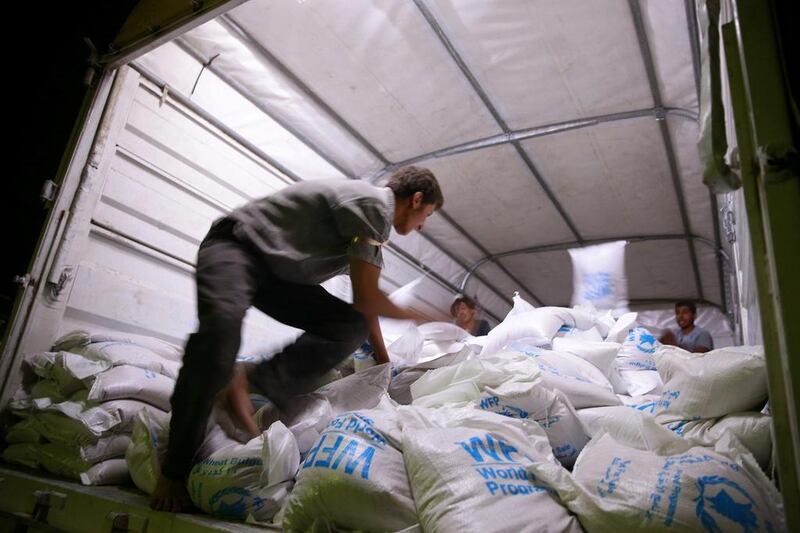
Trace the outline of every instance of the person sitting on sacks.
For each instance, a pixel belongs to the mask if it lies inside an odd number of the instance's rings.
[[[707,330],[695,325],[696,311],[696,307],[694,303],[690,301],[678,301],[675,306],[675,313],[676,321],[679,327],[677,331],[669,330],[659,339],[661,343],[669,345],[677,346],[689,352],[700,353],[707,352],[714,349],[713,339]]]
[[[368,337],[380,364],[389,360],[378,323],[379,316],[423,322],[424,318],[415,311],[394,305],[377,287],[383,263],[382,247],[387,242],[392,226],[401,236],[423,228],[427,218],[443,205],[443,196],[437,180],[430,170],[409,165],[393,173],[384,189],[359,180],[315,180],[292,184],[264,198],[250,202],[213,223],[199,250],[196,271],[199,326],[187,341],[183,361],[171,401],[172,414],[168,448],[151,504],[154,509],[177,512],[192,506],[185,484],[216,396],[223,389],[232,417],[254,437],[261,433],[252,419],[253,408],[248,395],[248,387],[258,390],[280,408],[290,397],[308,392],[316,380],[352,353]],[[297,340],[270,359],[245,370],[234,365],[241,338],[242,320],[251,305],[274,319],[305,331]],[[336,298],[318,284],[348,271],[353,285],[353,305]]]
[[[450,310],[451,314],[455,319],[455,324],[474,336],[480,336],[488,334],[490,330],[488,321],[476,318],[477,310],[477,305],[474,299],[467,296],[460,296],[453,301]]]

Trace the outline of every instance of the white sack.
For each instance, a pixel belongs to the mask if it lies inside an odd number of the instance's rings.
[[[572,261],[573,273],[573,291],[571,305],[589,303],[599,310],[627,310],[628,300],[627,278],[625,271],[625,253],[626,241],[618,241],[580,248],[573,248],[568,250]]]
[[[617,394],[623,405],[649,414],[654,415],[656,410],[658,400],[660,399],[660,394],[647,394],[636,396],[632,396]]]
[[[655,353],[660,344],[652,333],[644,327],[637,327],[628,330],[618,354],[618,365],[620,369],[639,370],[656,370]]]
[[[557,332],[564,323],[563,318],[550,309],[541,308],[535,310],[517,314],[510,316],[489,332],[481,354],[486,355],[491,355],[500,351],[509,343],[523,338],[534,339],[533,343],[539,346],[548,346]]]
[[[606,336],[605,341],[621,343],[624,342],[630,330],[636,328],[638,313],[634,312],[630,312],[622,315],[616,320],[610,328]]]
[[[538,480],[525,469],[536,462],[545,462],[555,467],[556,463],[550,451],[550,445],[542,429],[526,420],[513,420],[493,414],[469,409],[422,409],[409,406],[403,408],[403,455],[411,484],[421,527],[425,532],[450,532],[489,531],[540,532],[582,531],[578,522]]]
[[[629,531],[785,531],[779,493],[761,471],[750,454],[740,453],[728,435],[716,444],[715,449],[688,446],[678,452],[661,449],[650,451],[626,446],[614,440],[611,435],[605,434],[591,441],[584,450],[575,466],[573,474],[547,463],[535,463],[529,468],[533,473],[557,491],[562,501],[576,514],[587,531],[616,533]]]
[[[618,443],[641,449],[655,449],[669,445],[676,446],[680,449],[684,444],[673,432],[657,423],[651,414],[623,406],[609,406],[607,407],[597,407],[578,410],[578,416],[590,437],[597,438],[606,433],[610,434]]]
[[[563,325],[558,331],[555,337],[558,338],[562,337],[574,339],[599,342],[604,340],[598,329],[595,326],[586,330],[577,329],[579,328]]]
[[[129,365],[123,365],[114,367],[94,377],[88,396],[90,400],[102,402],[104,401],[124,398],[135,399],[151,404],[165,411],[171,410],[170,400],[175,384],[174,380],[156,372]]]
[[[658,370],[664,385],[656,416],[661,423],[695,419],[713,418],[744,411],[757,410],[762,407],[767,398],[766,368],[763,347],[745,346],[723,348],[704,353],[690,353],[673,346],[662,346],[655,355]]]
[[[58,385],[60,393],[64,396],[68,396],[76,391],[85,387],[84,381],[112,367],[109,362],[100,360],[99,361],[88,359],[78,354],[62,351],[57,352],[44,352],[32,354],[25,358],[26,364],[32,368],[37,375],[43,378],[54,380]]]
[[[121,458],[117,458],[99,462],[84,472],[80,473],[80,480],[83,485],[99,486],[100,485],[119,485],[128,483],[130,479],[129,473],[125,459]]]
[[[657,371],[620,369],[619,372],[627,390],[630,395],[636,397],[646,395],[661,395],[663,384],[660,376]]]
[[[133,366],[148,370],[176,379],[181,365],[178,361],[171,360],[163,357],[149,349],[135,344],[123,342],[105,341],[107,342],[93,342],[87,345],[73,348],[73,353],[79,354],[90,360],[107,362],[114,366],[127,365]]]
[[[214,453],[193,467],[188,480],[188,491],[195,506],[207,513],[224,518],[244,520],[250,516],[257,521],[270,520],[280,508],[291,489],[291,480],[297,471],[300,457],[293,435],[281,422],[275,422],[267,431],[245,444],[226,447]]]
[[[69,401],[49,405],[31,412],[16,412],[21,416],[30,418],[31,424],[39,434],[52,442],[75,445],[95,443],[99,437],[107,435],[111,430],[119,430],[121,423],[120,414],[114,409],[107,409],[101,406],[87,408],[85,402],[74,402]]]
[[[161,473],[161,465],[166,455],[169,433],[170,414],[151,408],[138,410],[132,428],[131,442],[125,454],[131,478],[136,486],[145,493],[152,494],[155,488]],[[234,446],[239,443],[229,438],[217,422],[220,413],[215,408],[209,421],[205,437],[195,455],[196,460],[204,460],[213,453],[224,448]]]
[[[512,298],[512,308],[506,316],[506,319],[514,315],[534,310],[536,306],[534,306],[520,296],[518,291],[515,291]]]
[[[673,430],[686,439],[703,446],[713,447],[716,442],[721,439],[725,432],[730,432],[751,453],[762,468],[766,470],[770,462],[772,450],[771,417],[757,412],[747,412],[728,415],[722,418],[690,421],[681,424]]]
[[[608,405],[619,405],[620,401],[614,393],[612,385],[601,371],[593,365],[577,356],[571,354],[544,350],[533,358],[541,371],[545,387],[551,390],[560,390],[568,397],[573,406],[577,409],[588,407]]]
[[[599,369],[611,383],[615,393],[623,394],[628,392],[628,388],[619,372],[616,362],[617,354],[620,348],[619,344],[612,342],[592,341],[569,337],[553,339],[553,351],[573,354],[589,362]]]
[[[387,391],[392,400],[402,405],[406,405],[412,403],[411,385],[421,378],[427,372],[434,369],[457,364],[463,361],[468,356],[468,350],[462,350],[462,351],[441,356],[432,360],[401,368],[397,370],[396,374],[392,376],[390,384]]]
[[[295,487],[282,511],[282,526],[286,532],[307,531],[316,520],[323,519],[337,528],[346,530],[395,531],[410,527],[418,522],[401,452],[398,450],[400,435],[396,410],[387,398],[375,409],[350,412],[332,419],[316,444],[306,455],[297,474]]]
[[[53,351],[65,350],[69,352],[72,348],[85,346],[91,343],[97,343],[110,342],[131,344],[145,348],[157,354],[162,357],[173,361],[180,362],[182,358],[183,352],[181,348],[165,341],[151,337],[125,333],[118,333],[92,334],[83,330],[76,330],[66,334],[55,341]]]
[[[537,375],[537,379],[522,381],[513,380],[505,382],[495,388],[488,387],[483,390],[480,398],[474,407],[512,418],[531,419],[538,423],[546,433],[555,457],[564,467],[571,468],[589,438],[568,398],[559,391],[545,389]]]

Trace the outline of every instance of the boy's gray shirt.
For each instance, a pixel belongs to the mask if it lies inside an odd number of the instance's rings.
[[[685,336],[680,328],[676,332],[676,337],[678,346],[688,351],[693,352],[698,347],[704,347],[710,350],[714,348],[713,340],[708,331],[698,326],[694,326],[693,330]]]
[[[393,191],[388,188],[379,188],[364,182],[349,180],[314,180],[290,185],[268,196],[251,202],[234,210],[229,217],[235,221],[234,234],[241,240],[254,248],[273,274],[286,281],[306,285],[319,284],[339,274],[348,273],[351,258],[359,259],[378,267],[383,267],[382,244],[388,241],[394,218],[395,200]]]

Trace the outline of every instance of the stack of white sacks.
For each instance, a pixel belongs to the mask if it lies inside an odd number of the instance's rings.
[[[187,486],[195,506],[217,516],[278,525],[285,531],[600,531],[649,529],[784,531],[780,495],[762,470],[769,467],[771,451],[770,417],[759,412],[767,398],[763,351],[753,347],[726,348],[699,355],[658,344],[650,332],[637,326],[635,313],[616,318],[588,307],[535,309],[517,297],[511,314],[484,338],[474,338],[452,325],[436,323],[417,328],[404,323],[387,335],[393,364],[368,367],[296,399],[288,412],[266,407],[257,413],[257,421],[267,431],[246,443],[235,442],[235,431],[221,415],[213,418]],[[133,481],[145,492],[152,492],[166,443],[169,419],[166,414],[148,408],[137,415],[127,459]]]
[[[143,410],[163,417],[170,408],[170,399],[178,373],[182,352],[175,346],[153,338],[124,334],[92,335],[83,331],[74,331],[57,340],[50,352],[37,353],[24,358],[29,377],[28,382],[10,403],[9,407],[21,420],[8,429],[3,459],[78,480],[87,485],[119,484],[129,480],[128,467],[124,456],[129,445],[135,418]]]

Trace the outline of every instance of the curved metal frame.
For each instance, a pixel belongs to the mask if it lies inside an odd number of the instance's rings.
[[[531,247],[522,248],[485,256],[471,265],[467,270],[459,285],[459,290],[463,292],[469,280],[481,266],[491,261],[495,261],[507,257],[572,249],[580,247],[624,240],[628,242],[640,242],[664,240],[682,240],[697,241],[712,247],[717,257],[731,268],[731,259],[726,250],[720,246],[713,240],[697,235],[671,234],[662,234],[660,235],[639,235],[585,240],[581,242],[576,241]],[[726,311],[729,307],[726,300],[728,295],[725,291],[723,295],[723,305],[716,304],[700,297],[698,301],[720,308],[724,314],[731,318]]]
[[[548,184],[519,142],[525,140],[622,120],[651,117],[659,122],[684,230],[684,234],[660,238],[687,239],[691,258],[697,292],[700,299],[704,299],[694,241],[703,238],[692,235],[676,158],[665,119],[669,115],[697,122],[697,114],[688,109],[665,107],[661,99],[653,60],[637,0],[628,0],[654,104],[652,108],[600,115],[516,130],[511,130],[423,0],[414,0],[416,7],[501,129],[502,133],[423,154],[398,162],[391,162],[375,147],[274,55],[249,34],[228,14],[220,16],[221,22],[233,35],[281,72],[367,151],[385,165],[381,170],[360,178],[376,182],[388,173],[402,166],[428,160],[510,143],[575,237],[575,242],[529,249],[528,253],[616,240],[616,238],[588,240],[584,239]],[[485,256],[477,263],[467,267],[466,261],[429,235],[422,233],[424,238],[467,271],[461,285],[461,291],[470,277],[474,275],[490,290],[503,299],[507,298],[499,289],[481,276],[476,275],[474,270],[487,261],[493,261],[509,279],[538,303],[544,303],[498,260],[504,254],[492,254],[446,213],[442,213],[444,220]],[[344,168],[334,157],[290,125],[277,121],[303,143],[350,179],[359,179]],[[695,69],[695,83],[698,84],[698,46],[691,0],[685,0],[688,27]],[[264,105],[249,98],[245,90],[226,78],[221,71],[216,73],[269,116],[273,115]],[[725,253],[719,244],[718,225],[714,225],[718,243],[713,245],[718,252],[718,270],[720,286],[724,287],[721,253]],[[179,41],[185,51],[199,59],[195,51]],[[652,236],[637,236],[632,240],[654,240]],[[727,295],[722,287],[723,307],[727,307]],[[439,279],[452,290],[458,288],[443,279]],[[424,265],[416,261],[422,270],[434,274]],[[716,214],[712,197],[712,211]]]

